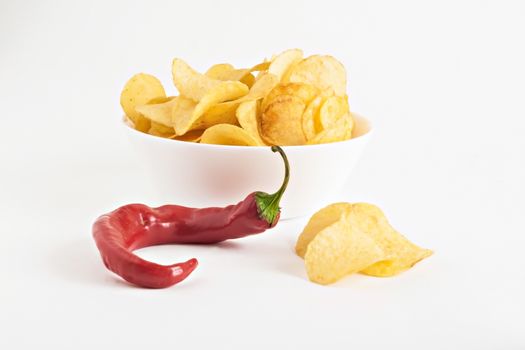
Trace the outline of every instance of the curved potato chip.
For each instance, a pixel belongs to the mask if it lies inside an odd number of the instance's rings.
[[[393,276],[408,269],[420,261],[432,254],[431,250],[421,248],[411,242],[398,232],[390,225],[383,212],[377,206],[366,203],[357,203],[352,205],[352,209],[349,218],[355,226],[364,231],[372,238],[385,253],[386,257],[380,261],[362,270],[361,273],[374,276],[382,277]]]
[[[278,82],[277,77],[272,74],[264,72],[254,84],[247,94],[236,100],[220,103],[213,106],[205,113],[214,116],[227,114],[230,115],[235,115],[236,108],[238,107],[240,103],[260,99],[267,95],[273,88]]]
[[[238,80],[243,83],[249,87],[250,88],[253,86],[256,81],[255,77],[254,76],[250,71],[248,74],[246,74],[242,79]]]
[[[234,101],[228,101],[230,102],[225,102],[217,104],[211,107],[203,116],[204,117],[221,119],[220,118],[227,120],[234,120],[236,117],[236,110],[238,106],[238,103]]]
[[[235,69],[233,65],[226,63],[219,63],[221,64],[216,64],[211,66],[205,73],[205,75],[213,79],[223,80],[224,79],[220,79],[220,77]]]
[[[305,143],[306,139],[302,129],[302,116],[305,108],[305,104],[301,98],[289,95],[279,95],[266,108],[263,112],[261,118],[261,136],[266,143],[273,145],[300,145]]]
[[[243,83],[249,87],[253,86],[255,82],[255,77],[251,73],[254,69],[236,69],[230,64],[224,63],[222,64],[218,64],[211,66],[205,74],[207,76],[211,78],[224,81],[231,80],[235,81],[239,81]]]
[[[312,84],[322,90],[329,88],[332,88],[336,95],[343,96],[346,94],[346,72],[344,67],[341,63],[331,56],[313,55],[303,60],[293,67],[288,79],[291,82],[300,82]]]
[[[152,120],[150,129],[148,131],[149,134],[156,136],[167,138],[172,138],[174,135],[174,130],[172,127],[168,127],[162,124],[153,121]]]
[[[283,95],[290,95],[298,97],[307,105],[319,94],[319,90],[315,87],[313,85],[301,83],[285,83],[287,84],[280,83],[273,88],[265,97],[262,102],[261,109],[265,110],[268,105],[278,96]]]
[[[291,49],[283,52],[273,58],[268,68],[268,72],[278,77],[280,82],[282,78],[286,73],[290,67],[301,60],[303,56],[302,50],[298,49]]]
[[[418,247],[392,228],[382,211],[376,206],[365,203],[335,203],[324,208],[314,214],[299,237],[296,246],[296,251],[298,255],[306,258],[310,247],[320,234],[343,219],[349,223],[343,228],[348,231],[361,232],[371,239],[382,252],[382,257],[375,262],[362,268],[359,272],[369,275],[383,277],[392,276],[408,269],[421,260],[431,255],[432,251]],[[330,233],[323,240],[334,240],[333,246],[329,248],[335,257],[346,243],[340,232]],[[313,269],[322,269],[323,273],[330,268],[325,261],[323,267],[309,267]],[[340,271],[334,259],[334,271]],[[325,272],[333,276],[334,272]],[[312,262],[312,264],[319,264],[319,262]]]
[[[210,144],[228,145],[243,146],[257,146],[257,141],[252,137],[244,130],[238,126],[227,124],[219,124],[206,129],[203,133],[200,141],[201,143]]]
[[[323,101],[323,96],[319,95],[310,102],[306,108],[303,114],[302,121],[303,132],[307,140],[308,141],[314,138],[317,132],[316,127],[318,123],[319,116],[319,112]]]
[[[201,138],[204,131],[205,130],[192,130],[183,135],[179,136],[175,136],[171,137],[172,139],[181,141],[190,142],[199,142]]]
[[[295,248],[297,255],[304,258],[307,248],[310,243],[320,231],[340,220],[345,213],[349,213],[352,207],[351,203],[339,202],[327,206],[315,213],[309,220],[298,239]]]
[[[194,123],[191,129],[193,130],[198,129],[205,129],[211,126],[219,124],[225,124],[238,125],[236,114],[236,108],[231,109],[233,110],[227,112],[223,114],[210,114],[206,113],[197,119]]]
[[[241,102],[246,101],[260,99],[265,97],[278,83],[278,77],[270,73],[263,72],[257,79],[247,95],[241,98]]]
[[[135,110],[140,113],[146,118],[152,121],[152,122],[159,123],[165,126],[170,127],[173,132],[172,112],[174,104],[178,103],[178,97],[160,97],[154,99],[150,101],[145,105],[136,106]]]
[[[331,96],[333,97],[328,97],[322,105],[319,112],[319,118],[315,120],[318,122],[315,126],[316,126],[316,131],[319,132],[326,129],[330,129],[336,126],[341,118],[349,113],[349,108],[347,100],[345,97],[337,96]]]
[[[269,61],[265,61],[263,62],[258,64],[254,66],[249,70],[251,71],[264,71],[268,70],[269,67],[271,62]]]
[[[136,106],[145,104],[154,98],[166,96],[164,88],[158,79],[153,76],[148,74],[141,73],[135,75],[128,80],[124,87],[120,97],[120,103],[124,112],[133,123],[135,128],[138,130],[146,132],[150,126],[149,120],[145,119],[140,113],[135,110]]]
[[[348,140],[352,137],[353,119],[350,113],[348,113],[342,117],[330,128],[326,129],[315,135],[312,139],[308,140],[307,144],[315,144],[330,143]]]
[[[177,130],[176,125],[182,121],[186,121],[191,120],[195,110],[197,103],[191,99],[182,96],[178,96],[175,98],[177,102],[173,104],[171,114],[171,120],[173,127],[175,130],[175,135],[179,136],[182,135]]]
[[[237,109],[236,115],[240,125],[246,132],[256,140],[258,145],[264,145],[264,141],[261,139],[258,128],[257,111],[257,100],[242,102]]]
[[[137,116],[134,121],[129,118],[128,118],[131,123],[132,127],[139,131],[146,133],[148,133],[148,131],[151,127],[151,121],[143,116],[138,114],[138,118]]]
[[[236,99],[248,93],[248,89],[247,86],[240,82],[234,81],[221,81],[220,83],[209,90],[195,106],[191,114],[174,115],[174,127],[177,135],[183,135],[189,130],[206,128],[216,124],[220,124],[222,122],[216,118],[204,119],[200,119],[211,107],[221,102]]]
[[[198,102],[214,87],[221,83],[221,80],[213,79],[203,74],[197,72],[181,59],[175,58],[172,64],[172,76],[174,84],[182,96]]]
[[[357,227],[351,224],[346,214],[337,221],[321,230],[313,239],[307,247],[305,255],[305,264],[308,276],[311,281],[321,284],[329,284],[335,282],[345,276],[353,273],[358,272],[382,259],[385,256],[382,250],[371,237]]]

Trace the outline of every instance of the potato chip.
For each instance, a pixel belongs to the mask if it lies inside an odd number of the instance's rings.
[[[206,112],[204,114],[201,118],[209,118],[214,119],[225,120],[224,124],[225,123],[231,124],[235,123],[236,117],[236,111],[239,103],[230,101],[229,102],[225,102],[217,104],[213,106]],[[230,120],[232,122],[226,122]]]
[[[313,55],[303,60],[293,67],[287,81],[292,82],[299,82],[311,84],[322,90],[329,88],[333,89],[336,95],[343,96],[346,94],[346,72],[344,67],[341,63],[331,56]]]
[[[201,138],[204,131],[205,130],[192,130],[183,135],[179,136],[172,136],[171,138],[175,140],[190,142],[199,142]]]
[[[174,84],[182,96],[188,98],[192,99],[196,102],[198,102],[213,88],[220,84],[221,80],[213,79],[203,74],[198,73],[185,62],[182,60],[177,58],[173,60],[172,67],[172,75]]]
[[[211,67],[205,74],[207,76],[213,79],[224,81],[240,81],[244,83],[243,81],[251,82],[252,86],[255,78],[251,74],[251,69],[235,69],[232,65],[226,64],[218,64]],[[251,76],[251,78],[245,79],[247,76]]]
[[[353,121],[351,114],[347,113],[343,117],[339,118],[334,125],[330,129],[326,129],[315,135],[312,139],[308,140],[307,144],[317,144],[337,142],[348,140],[352,137]]]
[[[308,245],[305,255],[305,264],[308,276],[311,281],[321,284],[329,284],[335,282],[345,276],[354,273],[358,272],[382,259],[385,256],[382,250],[371,237],[357,227],[351,224],[346,214],[337,221],[321,230]]]
[[[304,255],[309,244],[318,233],[327,227],[333,224],[341,219],[345,213],[350,213],[352,206],[350,203],[341,202],[339,203],[335,203],[327,206],[315,213],[310,219],[300,235],[295,248],[297,255],[304,258]]]
[[[258,64],[254,66],[249,70],[253,72],[256,71],[267,71],[271,63],[270,61],[265,61],[263,62]]]
[[[316,125],[320,124],[318,121],[319,117],[319,113],[321,106],[323,102],[323,96],[319,95],[310,102],[303,113],[302,122],[303,133],[305,134],[307,141],[313,139],[318,132],[316,129]]]
[[[273,88],[266,96],[263,100],[261,107],[261,110],[265,110],[268,105],[278,96],[283,95],[290,95],[298,97],[307,105],[319,94],[319,90],[315,87],[313,85],[300,83],[290,83],[284,84],[280,83]]]
[[[265,145],[263,141],[260,136],[257,117],[257,100],[252,100],[241,103],[238,108],[236,113],[237,119],[242,128],[251,136],[256,140],[258,145]]]
[[[278,83],[278,77],[270,73],[265,72],[260,75],[247,95],[241,98],[239,102],[249,101],[252,100],[261,99],[265,97]]]
[[[272,59],[270,64],[268,68],[268,72],[277,76],[279,81],[281,81],[282,77],[286,74],[290,67],[301,60],[303,56],[302,50],[298,49],[291,49],[283,52]]]
[[[236,108],[243,102],[261,99],[269,93],[278,82],[276,75],[264,72],[254,84],[247,94],[236,100],[226,102],[217,104],[209,109],[206,114],[210,116],[226,115],[235,115]]]
[[[202,135],[200,142],[207,144],[231,145],[240,146],[258,146],[257,141],[244,130],[238,126],[227,124],[220,124],[207,128]]]
[[[243,78],[239,80],[241,82],[250,88],[253,86],[256,81],[256,80],[253,74],[251,73],[249,73],[244,76],[243,77]]]
[[[340,123],[340,119],[349,114],[349,108],[346,97],[337,96],[333,96],[326,99],[326,100],[322,105],[319,112],[318,124],[316,126],[316,131],[319,132],[323,130],[330,129],[336,127]]]
[[[152,120],[150,130],[149,128],[148,133],[152,135],[166,138],[170,138],[174,137],[175,133],[173,128],[171,127],[166,126],[162,124],[153,121]]]
[[[221,81],[220,83],[209,90],[195,106],[195,107],[191,114],[187,113],[178,115],[174,114],[174,127],[177,135],[183,135],[190,130],[207,128],[213,125],[220,124],[222,121],[217,118],[201,119],[199,118],[213,106],[221,102],[236,99],[248,93],[248,89],[246,85],[236,81]]]
[[[182,133],[177,132],[177,125],[179,125],[179,130],[181,130],[180,124],[184,121],[192,120],[197,103],[192,99],[181,96],[178,96],[175,98],[177,103],[172,104],[171,119],[172,125],[175,130],[175,134],[178,136],[182,135]]]
[[[209,78],[221,80],[229,80],[227,79],[223,79],[219,78],[223,76],[227,74],[235,69],[233,65],[226,63],[219,63],[221,64],[216,64],[210,67],[205,73],[205,75],[209,77]]]
[[[378,245],[385,252],[386,258],[360,271],[364,274],[381,277],[393,276],[408,269],[420,261],[432,254],[431,250],[420,248],[411,242],[398,232],[390,225],[382,211],[376,206],[365,203],[357,203],[352,205],[352,209],[349,218],[355,226],[366,232]]]
[[[140,113],[135,110],[135,107],[139,105],[143,105],[154,98],[166,96],[164,88],[158,79],[153,76],[148,74],[141,73],[133,76],[125,85],[120,98],[120,103],[126,115],[133,123],[136,129],[144,132],[148,130],[150,126],[149,120],[145,119]]]
[[[305,143],[306,139],[302,129],[302,116],[305,108],[305,104],[301,98],[289,95],[279,95],[266,107],[261,116],[261,135],[263,139],[267,144],[276,145],[300,145]]]
[[[421,260],[431,255],[432,251],[416,246],[392,228],[381,210],[376,206],[365,203],[335,203],[324,208],[313,215],[298,239],[295,252],[306,260],[310,250],[315,248],[316,253],[310,262],[306,263],[308,274],[313,281],[320,283],[330,283],[345,275],[342,271],[360,272],[364,274],[381,277],[392,276],[408,269]],[[352,251],[355,259],[360,259],[365,262],[370,253],[376,261],[358,269],[345,269],[340,266],[349,266],[347,260],[339,261],[342,255],[341,251]],[[344,230],[352,236],[353,244],[359,244],[370,251],[363,250],[359,252],[349,244],[348,238],[339,230]],[[363,239],[359,233],[361,233],[374,243],[375,248],[371,247],[369,243],[363,242],[358,243],[354,241]],[[323,233],[322,244],[312,245]],[[378,249],[382,254],[378,256]]]
[[[158,123],[171,128],[173,132],[172,112],[174,104],[178,103],[178,97],[163,97],[159,98],[156,98],[150,101],[145,105],[136,106],[135,110],[153,122]]]
[[[128,118],[133,128],[139,131],[147,133],[148,131],[151,127],[151,121],[143,116],[139,114],[135,119],[135,121],[131,120],[131,118]]]

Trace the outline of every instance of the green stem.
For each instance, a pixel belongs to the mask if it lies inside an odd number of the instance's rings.
[[[278,152],[281,156],[284,162],[285,168],[285,174],[283,182],[281,186],[278,191],[273,194],[269,194],[264,192],[256,192],[255,197],[257,207],[260,218],[266,220],[271,227],[275,225],[277,221],[280,210],[279,203],[287,187],[289,181],[290,169],[288,160],[286,155],[282,148],[278,146],[272,146],[271,149],[274,152]]]

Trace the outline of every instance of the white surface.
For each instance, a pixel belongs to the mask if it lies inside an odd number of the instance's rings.
[[[155,137],[137,131],[122,122],[122,127],[130,141],[130,146],[136,150],[136,157],[133,161],[135,171],[142,171],[146,168],[149,175],[146,179],[154,184],[155,190],[152,194],[157,202],[168,203],[176,198],[178,204],[193,207],[225,206],[239,201],[255,189],[269,193],[275,193],[283,183],[284,168],[283,161],[278,153],[272,153],[268,147],[233,147],[182,142]],[[292,171],[285,195],[281,201],[282,219],[295,218],[308,215],[316,211],[320,205],[327,205],[336,197],[345,186],[350,174],[373,134],[369,121],[356,114],[354,138],[343,142],[318,145],[284,147]]]
[[[281,349],[525,349],[524,313],[525,309],[524,215],[525,211],[525,56],[523,42],[525,18],[524,2],[363,2],[346,4],[324,0],[309,3],[224,1],[211,9],[201,2],[128,3],[0,2],[0,94],[1,98],[0,155],[0,206],[2,243],[0,247],[0,348],[107,349],[111,348],[192,349]],[[144,181],[145,175],[136,171],[126,140],[119,132],[119,92],[127,78],[138,71],[154,73],[169,87],[171,58],[179,55],[200,69],[223,60],[244,67],[288,47],[302,47],[306,53],[332,53],[348,67],[350,107],[372,118],[377,131],[340,198],[349,201],[368,201],[380,205],[397,228],[418,244],[435,250],[435,255],[399,277],[384,279],[354,275],[328,288],[308,283],[301,260],[292,253],[293,244],[306,219],[281,223],[276,229],[259,236],[211,247],[173,246],[149,249],[140,254],[156,261],[168,263],[195,256],[202,262],[195,274],[175,288],[155,291],[131,288],[105,271],[90,236],[90,225],[98,215],[130,201],[157,205],[152,199],[153,184]]]

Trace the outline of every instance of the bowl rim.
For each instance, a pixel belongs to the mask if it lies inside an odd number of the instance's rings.
[[[168,144],[192,147],[208,148],[213,149],[244,150],[244,149],[253,151],[256,150],[265,150],[270,146],[250,146],[228,145],[205,144],[165,138],[142,132],[133,128],[127,120],[127,116],[123,114],[120,124],[125,126],[129,133],[151,141],[164,142]],[[366,127],[366,129],[362,134],[347,140],[328,143],[307,145],[294,145],[280,146],[285,149],[292,150],[306,150],[310,149],[335,147],[352,143],[359,140],[368,139],[374,132],[374,126],[370,119],[364,117],[360,114],[354,112],[350,112],[359,123],[363,123]]]

